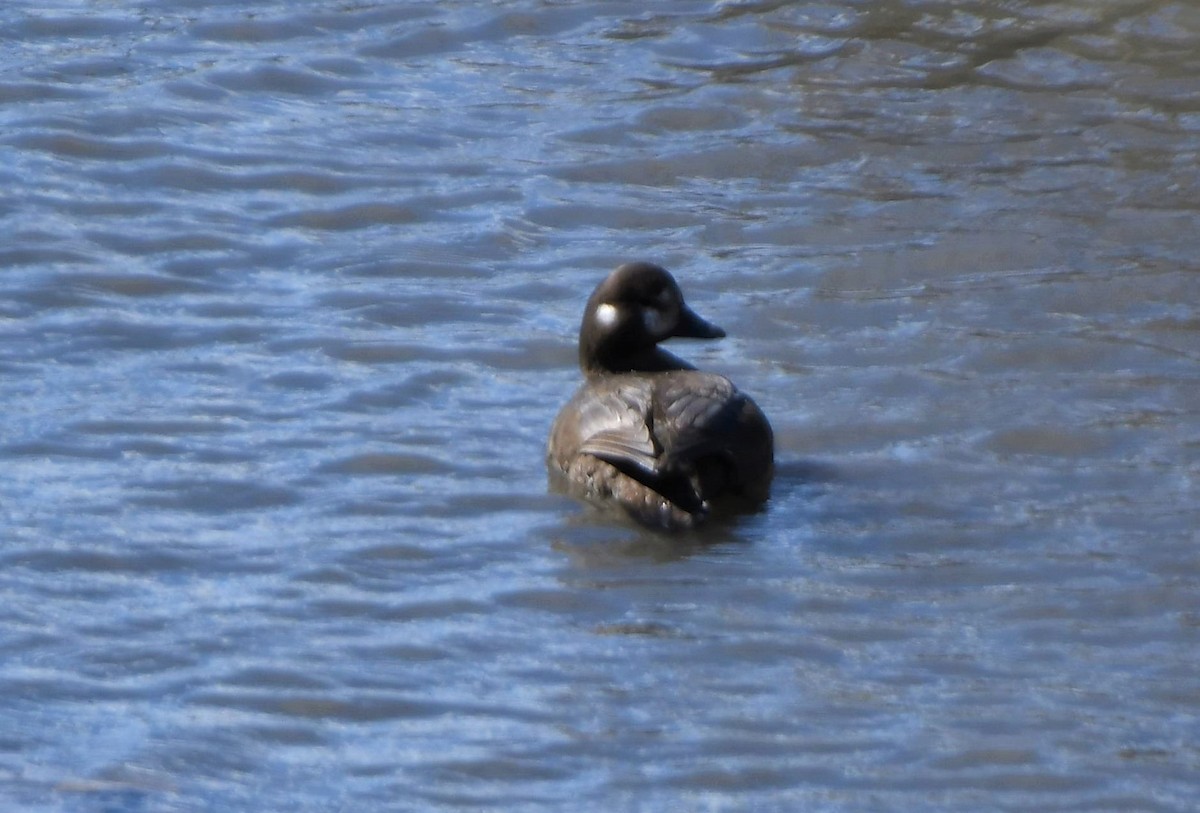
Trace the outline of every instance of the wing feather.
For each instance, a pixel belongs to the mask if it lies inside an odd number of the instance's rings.
[[[588,454],[607,462],[659,489],[665,480],[690,479],[700,458],[726,455],[729,436],[747,399],[723,376],[692,371],[674,371],[654,376],[634,375],[611,378],[603,387],[584,387],[562,413],[573,418],[563,430],[565,437],[554,445],[560,450],[563,470],[575,454]]]
[[[629,464],[653,474],[658,474],[658,462],[662,451],[651,431],[650,411],[652,406],[651,387],[646,381],[632,379],[613,388],[592,391],[590,396],[579,404],[579,433],[581,440],[579,452],[593,455],[619,466]]]
[[[689,469],[696,459],[724,450],[729,434],[728,430],[735,423],[743,407],[744,396],[724,376],[688,371],[665,376],[655,394],[655,409],[658,414],[652,425],[659,444],[665,451],[665,459],[659,463],[664,468]]]

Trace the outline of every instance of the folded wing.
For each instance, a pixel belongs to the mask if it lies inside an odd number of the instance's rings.
[[[645,473],[647,481],[670,476],[689,477],[699,459],[721,454],[724,440],[730,436],[726,430],[736,422],[745,398],[722,376],[691,371],[680,371],[650,378],[643,376],[633,377],[580,404],[579,432],[582,440],[579,451],[603,459],[624,470],[635,469]]]

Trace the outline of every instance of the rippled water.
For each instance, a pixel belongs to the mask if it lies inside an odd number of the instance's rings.
[[[8,3],[0,13],[0,404],[0,802],[21,811],[294,810],[1193,810],[1200,787],[1200,312],[1200,8],[1187,0],[759,2]],[[550,419],[575,386],[573,334],[587,292],[614,264],[639,257],[673,268],[697,310],[729,330],[726,341],[676,349],[750,391],[776,425],[780,474],[767,512],[678,540],[614,523],[547,491],[542,448]]]

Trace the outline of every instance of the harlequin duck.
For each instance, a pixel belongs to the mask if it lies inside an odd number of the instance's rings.
[[[686,305],[677,282],[665,269],[645,261],[623,264],[598,285],[586,304],[579,335],[579,362],[586,380],[555,418],[548,443],[547,462],[553,478],[572,493],[594,501],[617,504],[640,522],[671,530],[692,528],[721,507],[748,508],[766,501],[773,472],[773,434],[768,421],[752,399],[719,374],[701,372],[656,345],[672,337],[713,339],[725,336],[724,330],[698,316]]]

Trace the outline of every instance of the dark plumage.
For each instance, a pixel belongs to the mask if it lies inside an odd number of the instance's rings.
[[[547,454],[549,470],[573,493],[594,500],[616,503],[642,522],[670,529],[691,528],[711,513],[716,502],[750,507],[766,500],[773,471],[773,437],[771,427],[755,403],[723,376],[701,372],[656,345],[671,337],[720,338],[725,332],[695,314],[685,303],[674,277],[657,265],[639,262],[622,265],[598,286],[587,303],[580,329],[579,359],[586,381],[556,417],[550,436]]]

